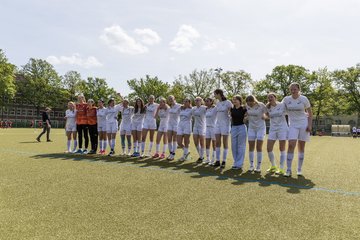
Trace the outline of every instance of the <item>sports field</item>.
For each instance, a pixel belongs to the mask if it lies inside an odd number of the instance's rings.
[[[232,162],[230,153],[227,167],[223,170],[197,165],[192,161],[181,163],[149,159],[135,159],[116,156],[116,157],[64,154],[65,138],[63,130],[52,130],[52,142],[35,142],[37,133],[32,129],[0,129],[0,239],[360,239],[360,139],[328,137],[313,137],[307,146],[302,178],[295,177],[288,179],[264,173],[270,164],[265,154],[261,175],[246,173],[239,173],[230,169]],[[246,156],[245,170],[249,167]]]

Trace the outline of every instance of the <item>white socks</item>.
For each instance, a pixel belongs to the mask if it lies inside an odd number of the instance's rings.
[[[134,146],[133,149],[134,147],[134,152],[138,152],[138,141],[134,141]]]
[[[173,148],[172,152],[175,153],[177,149],[178,144],[177,144],[176,140],[174,143],[173,141]]]
[[[250,152],[249,150],[249,155],[250,167],[254,167],[254,152]]]
[[[276,166],[275,161],[275,157],[273,152],[268,152],[268,156],[271,163],[272,168],[273,167]]]
[[[259,170],[261,169],[262,159],[262,155],[263,157],[262,152],[257,152],[257,165],[256,169]]]
[[[285,165],[286,153],[287,152],[283,151],[280,153],[280,169],[284,169]]]
[[[206,151],[206,159],[210,161],[210,149],[207,148]]]
[[[156,144],[156,153],[159,153],[160,149],[160,144]]]
[[[185,156],[187,155],[189,151],[188,148],[184,147],[183,150],[184,150],[183,153],[183,157],[187,157]]]
[[[304,160],[304,153],[302,152],[298,152],[298,170],[296,171],[300,172],[302,171],[302,167]]]
[[[226,162],[228,151],[227,147],[226,149],[225,147],[223,150],[223,162]]]
[[[68,140],[67,143],[67,151],[70,152],[71,144],[71,140]]]
[[[163,154],[165,154],[167,148],[167,144],[164,144],[163,147]]]
[[[216,147],[216,161],[220,161],[220,147]]]
[[[145,149],[145,142],[141,142],[141,152],[144,153]]]
[[[148,152],[151,153],[152,152],[153,142],[150,142],[149,144],[149,148]]]
[[[168,143],[168,148],[170,153],[174,152],[172,150],[173,145],[171,141]]]
[[[73,152],[74,151],[76,151],[77,145],[77,140],[74,140]]]
[[[294,153],[287,153],[287,171],[290,171],[291,172],[292,167],[292,163],[294,155]]]

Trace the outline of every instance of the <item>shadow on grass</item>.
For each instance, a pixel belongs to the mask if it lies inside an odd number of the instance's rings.
[[[215,168],[211,166],[199,164],[189,161],[184,162],[172,161],[168,161],[164,159],[143,158],[143,159],[126,156],[114,156],[112,157],[97,155],[65,154],[67,153],[52,153],[48,154],[38,154],[31,157],[35,159],[42,159],[47,158],[60,160],[81,161],[111,163],[120,164],[140,168],[171,172],[174,173],[181,173],[190,174],[191,178],[197,179],[209,177],[215,178],[217,180],[235,180],[230,184],[237,185],[242,185],[248,183],[257,183],[261,187],[268,187],[272,185],[280,186],[286,188],[288,193],[295,194],[299,193],[303,190],[308,190],[315,187],[315,184],[311,180],[304,177],[290,178],[269,174],[261,175],[260,173],[242,172],[238,170]]]

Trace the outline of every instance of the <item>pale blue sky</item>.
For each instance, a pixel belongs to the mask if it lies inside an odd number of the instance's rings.
[[[75,70],[81,73],[83,77],[92,76],[105,77],[110,85],[125,95],[130,91],[125,84],[127,79],[143,77],[147,74],[159,76],[162,80],[170,82],[180,74],[188,74],[194,69],[212,68],[221,67],[225,70],[244,70],[251,73],[254,79],[261,79],[278,64],[300,64],[312,70],[326,66],[330,69],[346,68],[360,62],[360,0],[219,0],[167,1],[163,0],[151,1],[139,0],[121,1],[29,0],[1,0],[0,5],[0,25],[1,29],[0,46],[6,53],[10,61],[19,66],[25,65],[30,57],[48,59],[61,75],[70,70]]]

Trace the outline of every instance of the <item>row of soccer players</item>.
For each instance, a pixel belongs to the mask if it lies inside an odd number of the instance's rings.
[[[116,105],[113,99],[109,100],[106,109],[103,101],[99,101],[97,108],[93,106],[94,102],[90,99],[86,105],[84,97],[80,95],[78,104],[69,103],[69,108],[66,113],[67,121],[66,130],[68,134],[68,148],[69,152],[71,136],[76,140],[76,131],[79,135],[79,148],[78,153],[82,153],[82,134],[89,128],[92,145],[91,153],[95,153],[97,136],[93,136],[97,129],[99,136],[101,154],[105,154],[106,144],[110,144],[110,157],[114,154],[116,134],[118,130],[117,116],[121,111],[122,119],[120,125],[120,131],[122,150],[125,155],[126,139],[128,143],[128,155],[131,150],[131,134],[133,138],[133,157],[151,156],[155,132],[157,128],[156,149],[153,158],[165,158],[166,148],[170,153],[166,159],[173,160],[178,146],[183,152],[178,161],[186,161],[190,154],[189,150],[190,136],[192,132],[195,146],[199,157],[197,162],[208,164],[217,167],[225,167],[228,151],[228,139],[231,135],[232,154],[234,159],[233,169],[243,169],[247,140],[249,145],[249,153],[250,171],[260,172],[263,156],[262,147],[266,130],[265,119],[270,118],[270,127],[267,145],[267,151],[271,166],[267,171],[291,177],[292,162],[294,157],[294,150],[298,142],[298,163],[297,174],[302,176],[302,166],[304,159],[305,144],[309,139],[312,126],[312,114],[309,100],[301,94],[299,84],[294,83],[290,85],[291,95],[284,98],[281,102],[277,101],[276,94],[268,93],[268,101],[266,105],[260,102],[252,95],[247,97],[244,104],[240,96],[233,97],[232,101],[228,100],[221,89],[214,90],[214,94],[217,101],[216,106],[212,98],[205,99],[205,105],[200,97],[195,98],[195,106],[192,108],[190,99],[185,99],[183,104],[179,104],[173,96],[169,96],[167,100],[162,97],[156,104],[154,97],[150,95],[149,102],[145,105],[142,99],[137,99],[134,107],[129,106],[127,99]],[[273,151],[275,140],[279,140],[280,156],[280,164],[277,168]],[[145,141],[148,133],[150,133],[150,141],[148,154],[145,154]],[[164,146],[160,154],[160,142],[162,138]],[[160,120],[158,129],[155,120],[159,118]],[[285,172],[285,160],[287,160],[287,169]],[[288,115],[289,125],[284,115]],[[286,143],[288,139],[288,148],[286,153]],[[248,127],[244,124],[248,121]]]

